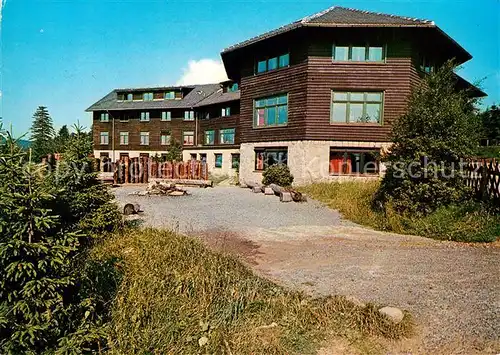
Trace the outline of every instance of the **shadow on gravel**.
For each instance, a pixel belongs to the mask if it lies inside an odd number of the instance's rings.
[[[202,232],[197,232],[194,236],[200,239],[211,249],[225,253],[228,253],[241,258],[246,262],[252,265],[256,265],[258,264],[256,260],[257,256],[263,254],[257,250],[261,247],[260,245],[254,242],[244,238],[238,233],[218,228],[213,228],[215,229],[206,230]]]

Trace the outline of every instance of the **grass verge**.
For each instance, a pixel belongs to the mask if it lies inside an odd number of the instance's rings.
[[[234,257],[209,250],[197,240],[170,232],[149,229],[145,230],[132,230],[105,241],[94,250],[96,260],[119,259],[123,274],[123,278],[114,302],[110,327],[110,354],[186,354],[205,353],[216,354],[313,354],[326,337],[341,337],[360,349],[367,348],[374,351],[378,345],[377,336],[394,339],[411,334],[412,324],[409,314],[397,325],[380,315],[374,305],[359,306],[341,297],[313,299],[301,293],[290,291],[254,274]]]
[[[337,210],[347,219],[359,224],[371,227],[378,230],[389,231],[397,233],[418,235],[436,239],[466,242],[493,242],[500,237],[500,216],[489,212],[486,208],[479,203],[472,201],[459,206],[453,206],[442,208],[427,216],[417,218],[398,214],[388,207],[385,213],[373,210],[371,206],[372,197],[379,187],[379,181],[363,182],[320,183],[302,187],[299,190]]]

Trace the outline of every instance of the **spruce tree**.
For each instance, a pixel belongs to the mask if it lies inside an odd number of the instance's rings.
[[[54,143],[55,152],[59,153],[63,153],[66,148],[70,138],[70,134],[68,129],[66,125],[63,125],[55,138]]]
[[[46,107],[44,106],[39,106],[33,116],[33,121],[31,129],[31,137],[33,157],[32,157],[34,162],[40,162],[43,157],[49,154],[54,154],[54,140],[55,134],[52,120]]]

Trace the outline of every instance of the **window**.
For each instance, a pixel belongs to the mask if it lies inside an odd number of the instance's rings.
[[[215,131],[213,130],[208,130],[206,131],[205,132],[205,145],[214,145],[215,143]]]
[[[383,92],[333,92],[332,97],[331,119],[331,123],[369,123],[382,124],[383,96]]]
[[[162,116],[161,120],[164,121],[171,121],[171,111],[164,111],[162,112]]]
[[[207,160],[207,154],[205,153],[200,153],[200,161],[204,162],[205,164]]]
[[[143,95],[140,93],[133,93],[133,100],[136,101],[142,101],[143,99]]]
[[[183,133],[183,144],[186,145],[194,145],[194,132],[192,131],[186,131],[184,132]]]
[[[132,101],[133,99],[133,95],[134,94],[130,93],[128,94],[127,95],[127,101]]]
[[[107,132],[101,132],[100,135],[100,144],[103,145],[108,145],[109,143],[109,133]]]
[[[170,145],[171,141],[171,134],[168,132],[162,132],[160,138],[160,144],[164,146],[165,145]]]
[[[239,86],[238,83],[233,83],[233,84],[228,86],[227,91],[230,92],[235,92],[239,90]]]
[[[289,65],[290,57],[289,53],[287,53],[282,55],[258,61],[256,67],[256,74],[275,70],[279,68],[288,67]]]
[[[218,153],[216,153],[214,154],[215,158],[215,168],[222,168],[223,157],[222,154]]]
[[[255,149],[255,170],[265,170],[269,166],[277,164],[287,164],[287,148],[262,148],[258,149]]]
[[[384,46],[351,46],[333,45],[333,61],[339,61],[376,62],[381,62],[385,60]]]
[[[289,60],[290,56],[287,52],[287,54],[281,55],[279,58],[279,66],[280,68],[289,66]]]
[[[220,132],[220,138],[219,143],[222,144],[234,144],[235,140],[235,129],[221,129]]]
[[[143,145],[149,145],[149,132],[140,132],[140,144]]]
[[[153,93],[144,93],[143,96],[143,100],[146,101],[152,101],[153,99]]]
[[[164,97],[166,99],[175,99],[175,91],[168,91],[170,92],[165,92]]]
[[[235,154],[231,154],[231,165],[232,169],[239,169],[240,155],[241,154],[233,153]]]
[[[120,132],[120,145],[128,145],[129,143],[129,133],[127,132]]]
[[[338,175],[353,174],[379,174],[379,165],[378,158],[379,152],[377,151],[342,149],[332,149],[330,153],[330,174]]]
[[[154,95],[153,100],[163,100],[164,98],[164,93],[162,92],[154,92]]]
[[[227,108],[222,108],[221,113],[221,117],[231,116],[229,115],[231,115],[231,111],[230,107],[225,107]]]
[[[195,153],[191,153],[190,155],[190,159],[193,160],[197,160],[197,154]]]
[[[420,70],[425,73],[429,74],[434,73],[435,69],[435,67],[434,63],[427,58],[423,57],[421,57],[420,60]]]
[[[286,125],[288,121],[288,95],[283,95],[260,99],[254,101],[255,110],[254,115],[254,127],[264,127]]]
[[[150,119],[150,113],[148,112],[141,112],[141,116],[140,121],[144,122],[148,122]]]
[[[189,121],[195,120],[194,119],[194,111],[185,111],[184,114],[184,120]]]
[[[109,114],[107,113],[101,113],[100,116],[100,122],[109,122]]]

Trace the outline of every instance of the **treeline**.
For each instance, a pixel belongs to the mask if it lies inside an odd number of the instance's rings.
[[[77,126],[73,134],[53,135],[53,130],[43,130],[52,124],[45,108],[41,107],[35,113],[33,151],[22,149],[8,132],[0,129],[0,254],[0,354],[76,354],[96,352],[105,347],[110,303],[119,279],[112,261],[99,263],[91,260],[89,256],[91,248],[97,240],[121,227],[121,217],[107,188],[98,181],[89,156],[92,152],[92,143],[87,134]],[[64,158],[54,171],[37,162],[39,158],[52,149],[50,144],[60,144]]]
[[[55,132],[52,119],[46,106],[39,106],[33,116],[33,120],[30,132],[30,137],[33,161],[40,162],[42,158],[49,154],[62,153],[66,150],[71,137],[74,133],[70,134],[67,124],[62,126],[57,133]],[[83,135],[92,143],[92,131],[85,133],[81,128],[78,134]]]

